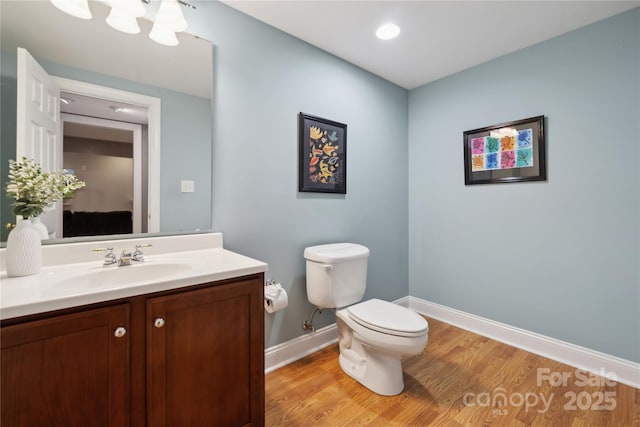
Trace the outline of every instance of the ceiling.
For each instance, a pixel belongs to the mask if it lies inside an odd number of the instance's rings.
[[[67,113],[111,120],[145,125],[148,124],[148,109],[144,107],[108,100],[73,93],[61,92],[61,97],[68,103],[62,102],[59,109],[63,113]],[[115,111],[119,106],[122,110]]]
[[[60,103],[60,112],[88,117],[105,119],[113,121],[145,125],[148,125],[148,111],[146,107],[137,106],[73,93],[61,92],[61,98],[67,101]],[[64,137],[69,137],[126,143],[133,143],[133,135],[130,129],[125,130],[114,127],[106,127],[93,124],[83,124],[66,121],[63,128]],[[124,110],[116,111],[118,106]]]
[[[412,89],[438,79],[636,7],[640,6],[640,1],[373,1],[297,0],[278,1],[267,0],[221,0],[227,5],[324,50],[407,89]],[[396,39],[384,41],[374,37],[377,26],[391,21],[401,27],[401,33]]]

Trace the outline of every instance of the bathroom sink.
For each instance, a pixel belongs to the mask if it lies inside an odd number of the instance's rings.
[[[179,263],[143,263],[129,266],[119,267],[114,266],[97,268],[85,273],[66,278],[57,282],[56,287],[86,288],[122,286],[138,282],[152,281],[165,278],[187,272],[192,268],[189,264]]]

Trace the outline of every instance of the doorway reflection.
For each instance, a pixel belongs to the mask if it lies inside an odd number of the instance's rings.
[[[146,173],[148,113],[145,108],[87,96],[62,92],[61,98],[66,101],[61,103],[63,130],[63,168],[72,170],[87,185],[72,198],[65,200],[63,208],[63,237],[123,234],[147,232],[147,186]]]

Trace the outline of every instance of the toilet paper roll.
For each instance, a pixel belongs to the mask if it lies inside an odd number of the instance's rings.
[[[264,300],[264,305],[265,309],[268,313],[272,313],[283,309],[287,307],[288,303],[288,297],[286,291],[282,288],[281,284],[275,284],[273,285],[269,285],[265,287]]]

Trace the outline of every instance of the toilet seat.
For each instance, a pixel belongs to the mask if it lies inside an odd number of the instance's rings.
[[[349,307],[347,308],[350,318],[362,326],[369,329],[386,334],[407,337],[417,337],[424,336],[428,328],[428,322],[421,316],[409,309],[389,302],[376,299],[372,299]]]

